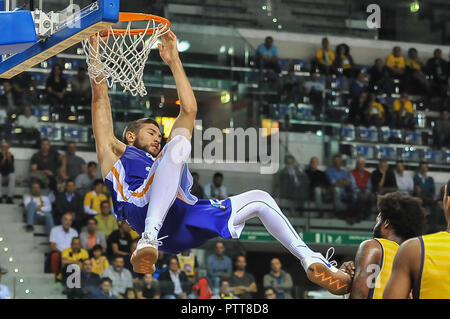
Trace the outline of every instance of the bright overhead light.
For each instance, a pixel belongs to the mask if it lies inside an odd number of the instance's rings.
[[[188,41],[183,40],[181,41],[177,41],[177,45],[179,53],[180,52],[184,52],[188,51],[191,45],[190,44]]]
[[[271,20],[275,23],[278,21],[277,18],[274,18]]]
[[[263,7],[262,5],[262,10],[266,10],[267,8],[268,7],[264,5]]]
[[[420,9],[420,5],[419,1],[413,1],[410,5],[410,11],[413,13],[415,13],[419,11]]]

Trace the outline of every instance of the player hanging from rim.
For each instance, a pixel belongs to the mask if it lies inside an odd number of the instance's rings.
[[[92,91],[92,121],[98,159],[101,166],[102,175],[113,199],[114,213],[117,219],[127,223],[142,236],[131,258],[134,271],[140,273],[154,273],[159,249],[165,252],[174,254],[200,246],[209,239],[219,236],[223,238],[239,238],[247,220],[258,216],[270,234],[299,259],[310,280],[334,294],[346,294],[349,289],[350,276],[337,268],[319,253],[313,252],[303,241],[283,214],[275,201],[268,193],[256,190],[230,197],[222,201],[214,200],[199,200],[190,193],[192,178],[187,166],[191,151],[191,137],[197,110],[197,106],[195,97],[178,55],[176,35],[171,31],[161,37],[163,43],[158,45],[161,58],[170,68],[175,80],[180,102],[180,112],[174,124],[165,147],[160,151],[162,138],[158,124],[155,120],[148,118],[139,119],[129,124],[123,133],[123,141],[119,141],[114,135],[112,118],[107,83],[91,79]],[[95,52],[97,37],[93,36],[90,40]]]

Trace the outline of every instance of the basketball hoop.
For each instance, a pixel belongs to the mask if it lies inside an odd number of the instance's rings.
[[[127,23],[126,28],[122,29],[111,27],[107,30],[97,33],[96,41],[93,46],[89,38],[82,40],[83,48],[87,58],[88,71],[90,78],[94,80],[98,85],[106,80],[110,89],[115,83],[119,83],[123,88],[123,92],[128,91],[134,96],[138,94],[142,97],[148,94],[143,81],[143,74],[146,62],[151,49],[159,37],[170,31],[170,21],[164,18],[155,15],[136,13],[121,12],[119,15],[119,23]],[[147,26],[144,28],[138,28],[132,24],[139,21]]]

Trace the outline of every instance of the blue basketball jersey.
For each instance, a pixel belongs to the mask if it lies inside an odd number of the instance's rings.
[[[199,200],[190,193],[193,180],[186,163],[183,169],[177,196],[167,214],[158,237],[169,236],[162,240],[163,245],[159,249],[165,252],[174,254],[200,246],[209,239],[219,236],[226,238],[231,238],[228,224],[231,214],[231,205],[230,198],[222,201],[214,200]],[[159,162],[164,155],[165,147],[156,160],[152,155],[132,146],[127,146],[124,153],[106,177],[105,182],[112,196],[114,211],[117,220],[126,222],[136,231],[140,234],[144,231],[148,205],[150,200],[149,191],[151,187],[157,187],[153,183],[153,178]],[[168,179],[172,172],[167,172]]]

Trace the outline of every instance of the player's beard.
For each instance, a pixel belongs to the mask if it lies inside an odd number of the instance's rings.
[[[136,139],[133,145],[137,148],[144,151],[149,153],[153,156],[155,156],[158,154],[152,154],[154,153],[148,150],[150,149],[143,144],[139,142],[141,141],[137,138]]]
[[[382,238],[381,227],[382,227],[382,223],[380,222],[376,224],[373,230],[373,234],[374,238]]]

